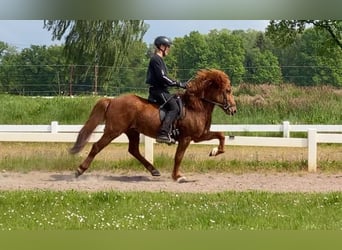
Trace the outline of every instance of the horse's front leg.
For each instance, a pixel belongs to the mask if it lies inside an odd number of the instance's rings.
[[[199,138],[194,141],[197,142],[208,140],[217,139],[219,140],[219,146],[214,148],[210,151],[209,156],[216,156],[222,153],[224,153],[225,140],[225,136],[223,132],[216,132],[208,131],[207,133],[203,135]]]
[[[174,181],[181,182],[185,181],[185,177],[181,175],[180,171],[179,170],[181,162],[184,156],[184,154],[191,141],[191,139],[190,137],[186,137],[186,138],[179,139],[177,148],[174,161],[174,166],[172,174],[172,177]]]

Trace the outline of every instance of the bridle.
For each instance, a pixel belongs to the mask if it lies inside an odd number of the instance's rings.
[[[235,107],[235,105],[230,105],[228,102],[226,95],[223,93],[222,92],[224,103],[220,103],[212,100],[206,99],[208,98],[201,97],[200,99],[204,101],[220,107],[226,112],[230,110],[230,108]],[[195,77],[193,77],[187,81],[188,83],[192,81],[191,80]]]
[[[213,101],[203,97],[200,99],[202,100],[212,104],[216,105],[220,107],[225,111],[229,110],[232,106],[233,108],[233,106],[229,104],[227,98],[225,94],[223,94],[224,103],[220,103],[215,101]]]

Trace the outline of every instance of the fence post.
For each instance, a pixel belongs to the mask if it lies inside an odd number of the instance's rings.
[[[317,168],[317,130],[315,129],[308,129],[308,171],[311,172],[316,172]]]
[[[145,154],[144,154],[146,159],[152,164],[153,164],[154,155],[153,151],[154,153],[154,139],[150,137],[146,136],[144,136],[145,150]]]
[[[52,121],[51,124],[51,133],[58,133],[58,121]]]
[[[285,138],[289,138],[290,136],[290,125],[289,121],[283,121],[283,137]]]

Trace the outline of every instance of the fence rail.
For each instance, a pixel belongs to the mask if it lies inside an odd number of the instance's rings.
[[[211,131],[236,132],[282,132],[284,137],[237,136],[226,136],[225,141],[225,145],[244,146],[296,147],[304,147],[308,148],[308,171],[316,172],[317,168],[317,143],[342,143],[342,125],[303,125],[291,124],[286,120],[282,124],[274,125],[211,125]],[[75,142],[79,131],[83,125],[59,125],[57,121],[53,121],[50,125],[0,125],[0,141],[15,142]],[[153,147],[155,140],[151,138],[141,135],[140,141],[145,144],[145,156],[149,161],[153,163]],[[103,135],[104,125],[99,125],[90,137],[89,142],[95,142]],[[307,138],[290,138],[291,132],[303,132],[307,133]],[[128,137],[124,134],[114,139],[113,143],[128,143]],[[217,140],[211,140],[198,143],[199,144],[214,145],[218,144]]]

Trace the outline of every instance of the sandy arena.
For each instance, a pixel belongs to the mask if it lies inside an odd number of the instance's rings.
[[[249,191],[254,190],[276,192],[321,192],[342,191],[342,174],[333,174],[311,173],[306,172],[298,173],[248,173],[242,174],[220,173],[185,173],[188,182],[182,183],[174,182],[171,178],[169,173],[164,173],[159,177],[152,177],[146,172],[89,172],[76,179],[72,172],[42,172],[35,171],[27,173],[2,172],[0,175],[0,190],[55,190],[100,191],[110,190],[117,191],[139,191],[162,192],[192,192],[196,193],[201,192],[208,193],[228,191]]]

